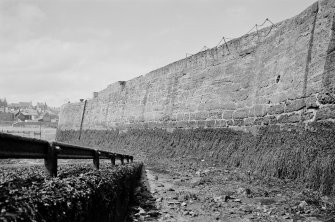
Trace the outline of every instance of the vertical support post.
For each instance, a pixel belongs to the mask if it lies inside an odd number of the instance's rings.
[[[85,113],[87,102],[87,100],[85,100],[83,109],[82,118],[81,119],[80,128],[78,140],[82,139],[81,138],[82,131],[84,119]]]
[[[133,156],[131,156],[130,159],[133,164]]]
[[[56,177],[57,175],[57,154],[60,149],[61,148],[54,146],[53,144],[48,146],[48,149],[46,158],[44,159],[44,163],[47,170],[49,176],[52,177]]]
[[[127,156],[126,159],[127,159],[127,163],[131,162],[130,161],[129,156]]]
[[[94,164],[94,168],[98,170],[99,168],[99,158],[100,152],[97,150],[94,151],[93,164]]]
[[[111,155],[111,162],[114,167],[115,165],[115,155]]]
[[[121,165],[124,165],[124,158],[122,154],[120,157]]]

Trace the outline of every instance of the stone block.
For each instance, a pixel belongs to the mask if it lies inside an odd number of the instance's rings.
[[[269,115],[278,114],[284,113],[285,105],[283,104],[276,104],[278,105],[273,105],[269,107],[268,106],[267,112]]]
[[[184,116],[183,120],[188,121],[190,120],[190,114],[189,113],[185,113]]]
[[[277,122],[277,118],[274,116],[265,116],[263,119],[263,124],[265,125],[276,124]]]
[[[300,122],[301,118],[299,113],[295,113],[291,114],[284,114],[280,116],[279,115],[278,122],[281,123],[296,123]]]
[[[222,119],[222,111],[211,111],[210,110],[208,119]]]
[[[188,128],[189,126],[189,125],[188,121],[180,121],[176,122],[177,129],[178,128]]]
[[[236,119],[240,119],[247,118],[249,115],[249,109],[245,108],[246,109],[242,109],[236,110],[233,114],[233,118]]]
[[[227,110],[235,110],[237,108],[235,103],[225,103],[227,104],[223,104],[222,109]]]
[[[242,119],[234,119],[233,122],[234,122],[233,125],[236,126],[243,126],[244,124],[244,120]]]
[[[233,126],[234,124],[233,120],[231,119],[232,120],[227,120],[227,126]]]
[[[200,128],[204,128],[206,125],[206,121],[204,120],[198,120],[197,123],[197,127]]]
[[[318,96],[318,101],[322,104],[326,105],[327,104],[335,104],[335,95],[334,93],[330,93],[326,92],[328,93],[320,93]]]
[[[314,96],[310,97],[309,97],[305,99],[306,107],[307,109],[312,108],[318,108],[319,106],[317,103],[317,98]]]
[[[209,116],[209,112],[197,112],[195,116],[195,120],[206,120]]]
[[[316,111],[315,121],[330,119],[335,119],[335,105],[329,105],[324,107],[323,107]]]
[[[198,113],[190,113],[190,120],[196,120],[196,114]]]
[[[192,121],[188,121],[188,127],[191,128],[197,128],[198,126],[197,121],[193,120]]]
[[[219,128],[223,127],[227,127],[227,121],[225,120],[216,120],[215,123],[215,127],[219,127]]]
[[[304,100],[305,99],[297,99],[295,100],[288,100],[286,101],[286,105],[285,112],[291,112],[300,110],[306,106],[306,104]]]
[[[234,118],[233,117],[233,112],[235,111],[223,111],[222,115],[222,119],[226,119],[226,120]]]
[[[205,124],[206,127],[209,128],[214,128],[215,124],[215,120],[207,120]]]
[[[178,113],[177,116],[176,120],[179,121],[185,120],[184,119],[184,114],[182,113]]]
[[[264,105],[262,105],[258,104],[254,106],[254,116],[257,117],[262,117],[266,115],[266,110]],[[250,113],[252,113],[251,111]]]
[[[306,111],[308,112],[303,112],[301,115],[301,119],[302,121],[306,121],[310,120],[314,118],[314,112],[310,111]]]
[[[255,119],[254,122],[255,125],[263,125],[264,119],[263,117],[259,117]]]
[[[245,118],[244,121],[244,125],[247,126],[252,126],[254,123],[255,118],[251,117],[247,118]]]

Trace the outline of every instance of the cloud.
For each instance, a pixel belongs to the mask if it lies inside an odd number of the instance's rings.
[[[38,26],[46,19],[46,14],[38,7],[34,5],[25,3],[26,2],[8,1],[5,0],[0,2],[0,40],[2,43],[0,46],[11,45],[12,41],[24,40],[28,38],[34,37],[36,34],[35,30],[37,26]]]

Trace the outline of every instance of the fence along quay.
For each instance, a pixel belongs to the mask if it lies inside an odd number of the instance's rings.
[[[44,164],[48,173],[48,175],[53,177],[57,176],[57,171],[58,159],[93,159],[93,164],[95,169],[99,169],[99,159],[110,159],[112,165],[115,165],[116,160],[120,160],[121,164],[125,164],[125,160],[128,163],[133,162],[133,156],[114,153],[109,152],[95,149],[90,147],[86,147],[74,145],[58,142],[48,142],[48,141],[31,138],[27,138],[3,133],[0,133],[0,159],[44,159]]]

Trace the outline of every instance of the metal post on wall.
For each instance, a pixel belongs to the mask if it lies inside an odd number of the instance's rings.
[[[78,140],[82,139],[81,138],[82,131],[84,118],[86,108],[87,102],[87,100],[85,100],[84,105],[82,116],[80,127],[79,135]]]

